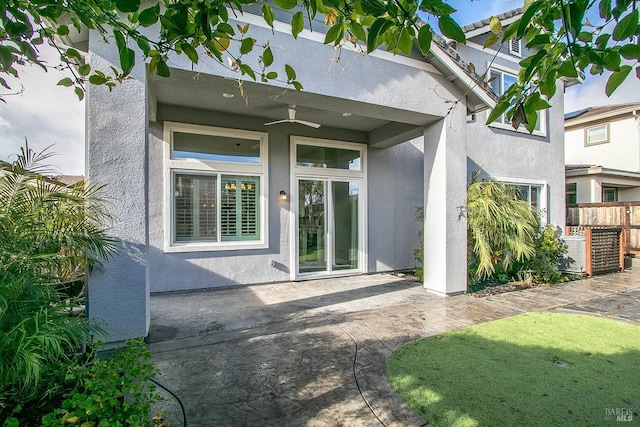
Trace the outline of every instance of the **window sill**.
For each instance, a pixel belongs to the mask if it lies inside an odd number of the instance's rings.
[[[164,253],[177,253],[200,252],[214,252],[227,251],[248,250],[267,249],[269,244],[259,241],[252,241],[250,242],[239,242],[217,243],[206,242],[198,243],[191,242],[187,243],[175,243],[164,248]]]
[[[531,135],[535,136],[546,137],[547,133],[541,130],[534,130],[534,132],[530,133],[523,127],[516,130],[511,125],[500,123],[494,123],[496,122],[488,124],[489,128],[490,127],[519,133],[527,135]]]

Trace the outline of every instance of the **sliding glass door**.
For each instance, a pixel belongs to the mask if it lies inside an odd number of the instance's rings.
[[[298,271],[299,275],[355,270],[360,270],[360,232],[361,226],[359,204],[360,183],[356,181],[344,181],[336,179],[311,179],[299,178],[298,183]]]

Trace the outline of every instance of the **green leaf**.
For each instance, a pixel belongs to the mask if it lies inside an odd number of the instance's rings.
[[[491,46],[498,42],[500,38],[499,37],[498,35],[494,34],[490,34],[485,41],[483,48],[486,48]]]
[[[420,5],[420,9],[430,13],[436,16],[447,16],[453,14],[457,10],[448,4],[443,2],[440,0],[423,0]]]
[[[613,92],[620,86],[631,72],[632,67],[628,65],[622,65],[619,70],[612,73],[607,82],[605,87],[605,91],[606,95],[610,97]]]
[[[490,31],[495,35],[499,34],[502,30],[502,23],[497,17],[493,16],[490,19]]]
[[[157,4],[144,10],[139,14],[138,21],[143,27],[147,27],[152,25],[156,23],[159,18],[160,8],[159,3],[155,3]]]
[[[619,69],[621,62],[621,58],[620,54],[616,54],[616,53],[611,52],[607,54],[606,54],[603,60],[604,61],[604,65],[608,70],[612,71],[616,71]]]
[[[361,2],[362,8],[365,14],[370,15],[375,17],[379,17],[383,15],[388,11],[385,4],[377,0],[362,0]]]
[[[145,55],[149,55],[150,50],[151,52],[150,46],[146,39],[142,38],[138,38],[137,37],[136,42],[138,46],[143,53]]]
[[[131,48],[126,48],[119,52],[120,58],[120,64],[124,75],[128,75],[131,71],[135,63],[135,53]]]
[[[241,74],[246,74],[250,76],[255,82],[256,77],[255,73],[251,67],[247,64],[242,63],[238,63],[239,68],[241,72]]]
[[[57,27],[57,31],[58,35],[63,36],[68,35],[69,33],[69,29],[67,25],[61,25]]]
[[[358,40],[362,41],[366,41],[366,33],[364,29],[360,23],[353,21],[352,20],[349,24],[349,29],[350,27],[351,32]]]
[[[271,71],[266,74],[266,77],[269,79],[276,79],[278,76],[277,72]]]
[[[520,18],[509,25],[504,31],[502,36],[502,40],[503,42],[508,40],[512,38],[516,33],[520,24]]]
[[[297,0],[275,0],[275,4],[279,7],[286,10],[289,10],[293,8],[297,5]]]
[[[418,44],[421,51],[423,55],[427,55],[430,49],[431,44],[433,35],[431,27],[427,23],[420,28],[418,35]]]
[[[571,77],[578,77],[578,74],[576,69],[573,63],[572,59],[567,59],[569,60],[564,61],[558,69],[558,73],[560,76]]]
[[[180,46],[182,50],[187,56],[194,64],[197,64],[199,59],[198,53],[196,51],[190,44],[186,42],[182,42]]]
[[[545,0],[538,0],[532,3],[531,3],[522,16],[519,20],[519,23],[517,29],[517,38],[521,39],[530,23],[533,16],[539,9]]]
[[[249,37],[242,40],[240,48],[240,53],[242,54],[246,54],[252,51],[253,48],[255,43],[255,39]]]
[[[466,41],[466,36],[461,28],[454,19],[447,15],[448,16],[441,16],[438,21],[438,25],[444,36],[448,37],[458,42],[463,43]]]
[[[640,60],[640,45],[634,43],[630,43],[621,47],[619,53],[625,58],[631,60],[636,59]]]
[[[285,64],[285,71],[287,76],[287,80],[290,81],[292,81],[296,79],[296,74],[295,70],[290,66],[291,65]]]
[[[636,76],[640,81],[640,66],[637,66],[635,70],[636,70]]]
[[[107,82],[107,80],[105,76],[103,75],[94,74],[89,77],[89,82],[94,85],[101,85]]]
[[[270,5],[265,2],[261,7],[262,14],[265,21],[269,26],[273,28],[273,23],[275,18],[273,10]]]
[[[116,5],[117,9],[121,11],[126,13],[135,12],[139,9],[140,5],[140,0],[115,0]]]
[[[0,85],[9,90],[11,89],[10,86],[9,86],[4,78],[0,78]]]
[[[75,49],[71,48],[68,48],[65,52],[65,54],[68,58],[73,59],[75,59],[79,61],[82,61],[82,57],[79,52]]]
[[[404,29],[401,29],[401,33],[398,42],[398,47],[402,53],[408,55],[411,53],[412,47],[412,39],[410,35],[408,30],[406,28],[402,28]]]
[[[489,115],[487,119],[486,124],[489,124],[493,122],[500,117],[501,117],[504,112],[509,108],[510,104],[508,100],[504,99],[501,98],[493,109]]]
[[[607,21],[611,19],[611,1],[609,0],[601,0],[599,4],[599,14],[601,18]]]
[[[370,53],[378,47],[382,42],[378,40],[392,25],[392,21],[384,18],[378,18],[374,22],[369,29],[367,40],[367,53]]]
[[[80,102],[81,101],[85,98],[84,97],[85,93],[81,87],[75,87],[74,91],[77,96]]]
[[[635,32],[638,25],[639,13],[638,9],[635,9],[619,21],[615,27],[613,31],[612,36],[614,40],[619,41],[624,40],[632,36]]]
[[[296,90],[296,91],[300,92],[303,88],[303,86],[297,81],[292,81],[291,83],[294,87]]]
[[[593,39],[593,33],[585,31],[583,31],[578,34],[578,39],[587,43],[591,43]]]
[[[262,56],[262,60],[265,67],[269,67],[273,62],[274,59],[273,54],[269,46],[264,51]]]
[[[343,24],[339,22],[334,25],[330,27],[325,36],[324,44],[328,44],[333,42],[337,45],[341,41],[343,33]]]
[[[6,70],[10,68],[14,60],[14,57],[11,51],[8,47],[0,45],[0,66],[1,64],[3,70]]]
[[[72,86],[74,82],[73,81],[71,78],[67,77],[62,79],[56,84],[60,86],[68,87]]]
[[[170,75],[170,71],[168,66],[163,58],[158,56],[157,70],[157,74],[162,77],[169,77]]]
[[[610,34],[603,34],[599,36],[598,36],[596,40],[596,47],[599,49],[604,49],[607,45],[611,36]]]
[[[114,32],[114,37],[116,41],[116,44],[118,51],[123,51],[126,47],[126,42],[124,36],[120,30],[114,29],[113,34]],[[69,53],[66,54],[69,56]]]
[[[85,64],[81,66],[80,66],[78,70],[79,74],[82,76],[86,76],[90,73],[91,69],[91,68],[90,64]]]
[[[300,11],[299,11],[295,13],[294,14],[291,21],[292,33],[294,39],[297,39],[298,34],[303,30],[304,26],[304,17],[302,12]]]

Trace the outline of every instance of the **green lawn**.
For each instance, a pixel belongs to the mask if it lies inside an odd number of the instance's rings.
[[[621,425],[637,425],[640,419],[640,327],[622,322],[583,315],[551,313],[529,313],[463,329],[413,342],[397,350],[388,360],[388,376],[392,385],[411,407],[436,427],[451,426],[586,426],[619,425],[615,413],[633,418],[632,422]]]

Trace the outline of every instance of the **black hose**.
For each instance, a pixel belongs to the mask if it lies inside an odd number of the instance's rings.
[[[181,401],[178,397],[177,395],[157,381],[153,379],[151,379],[152,382],[167,392],[176,399],[180,406],[182,414],[183,422],[183,427],[186,427],[187,425],[186,412],[182,402]]]

